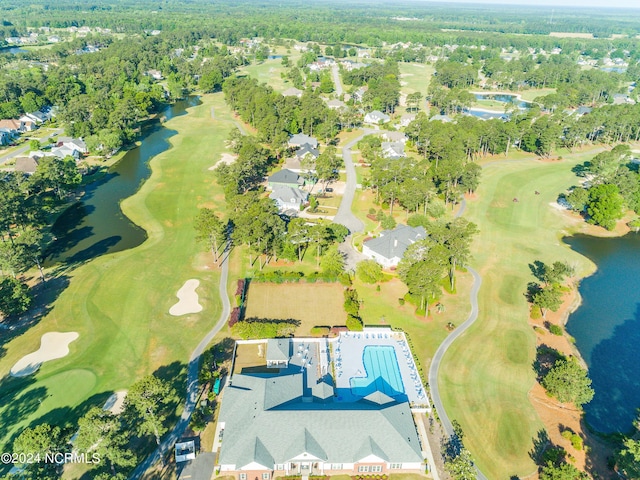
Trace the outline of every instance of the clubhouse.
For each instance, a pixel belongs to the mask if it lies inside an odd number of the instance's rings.
[[[270,480],[276,476],[302,475],[425,473],[425,456],[413,416],[415,411],[423,411],[429,407],[406,344],[404,334],[386,329],[370,329],[360,333],[343,332],[336,338],[302,338],[237,341],[231,377],[223,390],[216,434],[221,443],[217,463],[220,475],[232,475],[238,480]]]

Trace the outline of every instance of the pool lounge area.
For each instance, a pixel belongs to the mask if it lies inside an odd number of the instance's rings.
[[[355,402],[377,390],[400,401],[405,400],[415,406],[429,406],[425,390],[405,337],[404,333],[382,328],[366,329],[362,332],[343,332],[336,338],[330,340],[336,386],[336,402]]]

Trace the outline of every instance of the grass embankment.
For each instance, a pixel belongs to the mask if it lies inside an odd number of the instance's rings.
[[[224,150],[224,141],[234,124],[221,94],[202,96],[202,104],[189,110],[188,114],[170,119],[165,126],[176,131],[171,140],[173,147],[151,160],[153,174],[137,193],[123,202],[122,207],[126,215],[148,232],[149,239],[137,248],[97,258],[65,274],[70,284],[56,300],[51,310],[38,324],[3,346],[6,351],[0,362],[0,416],[2,427],[0,445],[6,444],[23,427],[44,421],[71,424],[91,406],[102,403],[113,391],[125,388],[145,374],[157,372],[185,381],[187,359],[205,332],[213,326],[220,308],[216,284],[219,274],[209,263],[210,259],[196,243],[191,225],[199,206],[220,207],[222,198],[209,167],[217,161]],[[81,336],[70,345],[70,354],[65,358],[45,363],[35,375],[22,379],[13,379],[7,376],[12,365],[24,355],[38,349],[41,335],[49,331],[77,331]],[[201,314],[173,317],[167,313],[176,300],[176,291],[190,278],[200,279],[199,299],[204,308]],[[214,120],[210,113],[213,106],[217,112]]]
[[[528,281],[535,281],[529,266],[537,259],[548,263],[558,260],[567,260],[580,274],[591,269],[589,261],[572,250],[561,241],[562,232],[567,233],[567,215],[550,206],[558,194],[578,181],[570,168],[590,157],[592,152],[566,155],[561,162],[543,162],[536,159],[499,162],[485,166],[482,181],[477,193],[477,200],[469,201],[465,217],[478,225],[480,232],[472,247],[474,258],[472,262],[484,279],[479,294],[479,319],[448,351],[443,361],[439,381],[444,403],[450,418],[459,421],[465,433],[465,444],[469,447],[482,471],[490,478],[530,475],[536,468],[529,454],[533,446],[532,441],[543,426],[527,395],[535,380],[532,364],[535,354],[535,335],[528,323],[528,306],[524,297]]]

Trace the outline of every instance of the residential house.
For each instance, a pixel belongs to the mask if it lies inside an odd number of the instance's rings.
[[[63,137],[59,137],[56,146],[59,147],[65,146],[76,150],[81,153],[84,154],[88,153],[88,150],[86,144],[83,140],[79,138]]]
[[[408,402],[399,397],[392,397],[378,390],[362,398],[349,402],[335,400],[335,388],[329,374],[317,379],[315,362],[306,369],[303,361],[289,352],[289,368],[280,368],[279,373],[255,375],[247,373],[234,373],[225,389],[218,419],[218,431],[225,433],[216,463],[221,475],[231,476],[236,480],[268,480],[289,475],[303,476],[350,475],[404,473],[424,473],[425,465],[417,431]],[[281,339],[282,344],[290,343],[290,339]],[[298,350],[297,355],[308,355]]]
[[[438,114],[433,116],[428,120],[431,121],[440,121],[444,123],[451,123],[455,121],[452,118],[447,115]]]
[[[345,103],[340,100],[334,99],[327,101],[327,104],[328,108],[335,110],[341,110],[345,108],[346,107]]]
[[[32,131],[36,129],[37,129],[38,123],[31,117],[26,115],[22,115],[18,120],[22,125],[22,132]]]
[[[276,186],[270,194],[268,198],[274,200],[279,210],[283,212],[290,210],[300,211],[302,205],[306,203],[308,198],[308,192],[300,189],[288,186]]]
[[[162,80],[163,78],[163,76],[160,70],[155,69],[151,69],[147,71],[146,70],[146,75],[151,76],[153,79],[158,80]]]
[[[406,155],[404,151],[404,142],[382,142],[381,146],[382,152],[383,157],[396,160],[405,157]]]
[[[306,157],[309,156],[314,159],[317,159],[320,154],[320,151],[308,144],[303,144],[295,153],[295,157],[301,161]]]
[[[4,119],[0,121],[0,129],[5,129],[11,132],[16,135],[22,132],[26,131],[24,123],[20,120],[10,119]]]
[[[403,127],[407,127],[411,122],[415,120],[416,116],[416,114],[405,114],[401,116],[400,122],[400,126]]]
[[[354,101],[358,102],[362,102],[363,100],[364,95],[368,89],[366,85],[355,90],[352,95]]]
[[[0,128],[0,145],[2,146],[11,144],[13,141],[13,135],[10,130],[6,129]]]
[[[631,104],[635,104],[635,101],[626,94],[614,94],[613,97],[613,105]]]
[[[318,140],[313,137],[303,134],[299,133],[291,136],[288,142],[288,147],[301,147],[302,145],[307,144],[314,148],[318,148]]]
[[[374,124],[377,125],[386,123],[390,121],[390,117],[382,112],[378,111],[379,110],[374,110],[374,111],[367,113],[364,118],[364,123]]]
[[[81,152],[77,149],[67,145],[62,145],[60,146],[56,146],[51,148],[51,154],[59,158],[65,158],[68,156],[70,156],[77,160],[81,157]]]
[[[296,189],[304,186],[305,182],[304,178],[299,175],[291,170],[284,169],[275,173],[268,178],[268,187],[274,190],[278,187],[286,186]]]
[[[374,260],[386,268],[396,267],[402,258],[406,250],[409,246],[417,241],[425,239],[427,235],[425,229],[421,226],[415,228],[405,225],[398,225],[395,229],[382,231],[379,237],[367,240],[363,244],[363,248],[362,253],[367,257]]]
[[[291,96],[299,98],[301,98],[303,94],[303,91],[294,87],[292,87],[282,92],[282,95],[286,97]]]
[[[400,142],[404,144],[408,139],[408,138],[403,132],[395,131],[386,131],[382,133],[382,138],[390,142]]]
[[[35,173],[39,162],[39,157],[16,157],[15,162],[15,171],[24,173],[28,175]]]

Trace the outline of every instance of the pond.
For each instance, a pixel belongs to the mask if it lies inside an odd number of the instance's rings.
[[[632,427],[632,422],[640,405],[640,257],[640,234],[630,234],[619,238],[602,238],[578,235],[564,240],[574,249],[591,259],[599,268],[595,274],[582,280],[579,289],[583,303],[570,317],[567,327],[568,332],[575,338],[577,348],[588,365],[595,392],[594,399],[585,406],[586,421],[595,429],[602,432],[628,432]]]
[[[26,53],[29,51],[20,47],[9,47],[7,48],[0,48],[0,53],[2,53],[7,54],[5,53],[11,54]]]
[[[171,147],[168,141],[176,132],[163,126],[158,119],[143,127],[141,145],[127,152],[119,162],[111,168],[103,178],[87,186],[81,200],[70,207],[60,216],[52,227],[52,232],[56,239],[47,251],[45,265],[50,266],[57,263],[74,263],[87,261],[100,255],[136,247],[146,240],[147,236],[144,230],[130,221],[121,211],[120,202],[134,194],[149,177],[150,173],[149,160]],[[158,117],[168,119],[185,114],[187,108],[198,104],[199,100],[196,96],[167,107]]]
[[[499,102],[507,104],[511,103],[515,104],[518,108],[525,109],[530,109],[531,103],[523,100],[518,97],[519,96],[514,94],[498,93],[474,93],[475,98],[479,101],[486,100],[490,100]]]

